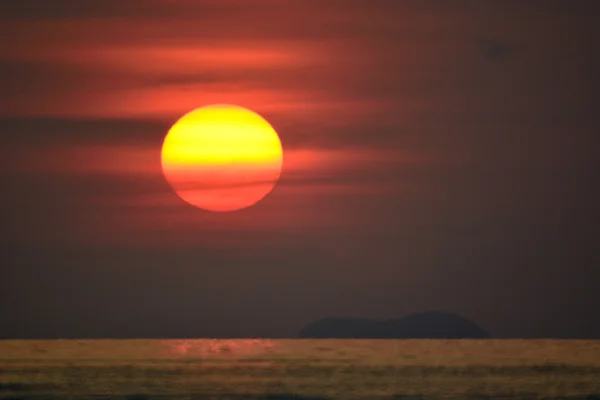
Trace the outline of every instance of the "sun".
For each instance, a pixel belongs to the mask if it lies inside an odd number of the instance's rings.
[[[283,152],[280,140],[275,130],[266,120],[256,113],[240,106],[224,104],[217,104],[198,108],[182,116],[169,130],[164,140],[161,155],[162,170],[166,179],[177,195],[187,203],[205,210],[219,212],[239,210],[253,205],[262,199],[273,189],[281,174]]]

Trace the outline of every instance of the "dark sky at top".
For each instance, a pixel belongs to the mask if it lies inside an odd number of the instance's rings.
[[[308,321],[327,316],[391,318],[428,309],[460,313],[500,337],[600,337],[600,208],[598,136],[600,132],[600,4],[594,0],[535,1],[265,0],[25,0],[0,3],[0,74],[1,237],[0,270],[0,337],[111,337],[294,336]],[[224,214],[207,213],[183,203],[167,185],[160,168],[160,146],[169,126],[190,109],[210,103],[236,103],[258,112],[273,124],[282,139],[285,157],[282,179],[270,195],[250,209]]]

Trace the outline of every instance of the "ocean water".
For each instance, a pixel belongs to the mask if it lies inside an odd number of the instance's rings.
[[[369,399],[600,399],[600,341],[558,340],[322,340],[218,339],[161,340],[0,340],[0,398],[28,400],[41,399],[219,399],[225,400],[258,399],[282,400]]]

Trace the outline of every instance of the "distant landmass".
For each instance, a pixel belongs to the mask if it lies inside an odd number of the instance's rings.
[[[473,322],[457,314],[435,311],[412,314],[398,319],[382,320],[355,318],[342,318],[336,317],[320,319],[309,324],[300,330],[299,338],[370,338],[374,339],[397,338],[407,339],[412,338],[455,339],[471,338],[476,339],[490,338],[491,336],[488,332]]]

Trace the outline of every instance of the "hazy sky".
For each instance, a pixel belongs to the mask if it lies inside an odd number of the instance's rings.
[[[0,37],[4,37],[0,59],[0,143],[1,169],[0,337],[294,336],[305,323],[326,316],[390,318],[427,310],[455,311],[500,337],[600,337],[600,196],[599,183],[600,4],[594,0],[474,0],[470,1],[330,0],[20,0],[1,4]],[[173,194],[160,169],[160,147],[167,130],[184,112],[209,103],[235,103],[261,113],[279,133],[285,151],[282,178],[272,193],[252,208],[232,213],[207,213],[188,205]]]

